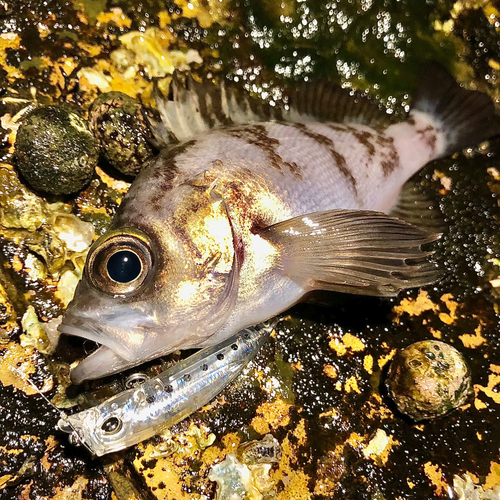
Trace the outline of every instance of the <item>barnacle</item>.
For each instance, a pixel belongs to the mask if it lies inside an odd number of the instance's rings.
[[[218,483],[217,500],[269,500],[275,498],[275,481],[271,478],[270,473],[273,463],[278,463],[281,457],[281,449],[277,440],[268,434],[261,440],[251,441],[243,444],[237,449],[236,454],[228,454],[224,460],[212,468],[209,475],[209,479]]]
[[[135,176],[154,155],[154,151],[150,144],[151,133],[141,106],[135,99],[121,92],[108,92],[100,95],[91,106],[89,113],[90,128],[98,142],[102,154],[109,163],[125,175]]]
[[[63,318],[61,316],[53,319],[45,323],[40,322],[33,306],[29,306],[22,318],[21,325],[22,323],[23,333],[20,337],[20,342],[23,347],[30,346],[34,346],[41,354],[52,354],[54,351],[57,345],[59,334],[57,328]]]

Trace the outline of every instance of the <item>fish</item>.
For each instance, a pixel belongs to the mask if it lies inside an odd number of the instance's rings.
[[[58,429],[69,434],[70,443],[87,448],[93,455],[100,456],[127,448],[164,431],[209,402],[237,377],[267,339],[273,330],[274,322],[245,329],[216,346],[208,347],[199,351],[156,376],[142,381],[140,385],[121,392],[98,405],[71,415],[62,415],[57,425]]]
[[[180,349],[201,348],[217,344],[246,327],[263,322],[283,312],[316,289],[384,297],[397,295],[401,290],[433,283],[441,276],[425,245],[438,239],[438,233],[417,207],[423,205],[405,195],[407,180],[429,162],[486,140],[499,131],[494,105],[488,95],[462,88],[441,66],[429,62],[416,89],[407,118],[396,123],[371,99],[325,82],[306,83],[287,93],[284,106],[269,106],[229,86],[174,78],[172,96],[157,100],[161,119],[153,129],[162,148],[160,154],[137,175],[116,214],[108,232],[99,238],[89,250],[82,278],[60,326],[60,332],[94,341],[100,346],[71,371],[73,383],[107,376]]]

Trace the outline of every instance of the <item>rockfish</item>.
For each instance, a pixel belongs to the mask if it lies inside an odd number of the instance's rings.
[[[394,124],[369,100],[324,83],[306,84],[290,94],[288,104],[280,108],[265,105],[222,86],[190,83],[189,88],[174,81],[173,100],[165,99],[158,104],[162,118],[155,131],[165,146],[159,156],[142,170],[131,186],[108,231],[90,249],[82,278],[60,328],[61,332],[93,340],[102,345],[71,372],[74,383],[115,373],[179,349],[198,348],[217,344],[242,329],[269,319],[298,302],[307,292],[318,289],[381,296],[393,296],[403,289],[433,283],[440,274],[420,246],[436,239],[437,235],[392,215],[405,200],[399,195],[405,182],[426,163],[483,141],[498,131],[493,103],[485,94],[461,88],[443,69],[432,64],[417,88],[407,120]]]

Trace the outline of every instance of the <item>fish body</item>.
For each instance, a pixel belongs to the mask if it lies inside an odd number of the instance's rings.
[[[443,89],[436,89],[433,78],[420,84],[413,110],[405,122],[388,124],[367,105],[351,110],[348,98],[316,87],[313,97],[298,91],[299,105],[286,113],[262,112],[235,103],[236,97],[219,94],[202,99],[200,92],[174,97],[174,111],[163,107],[163,125],[171,131],[175,127],[179,143],[170,145],[136,178],[116,215],[109,233],[96,242],[90,251],[82,281],[64,319],[61,331],[93,340],[103,345],[72,372],[74,382],[116,372],[176,350],[217,344],[247,326],[262,322],[290,307],[311,290],[320,289],[384,296],[396,295],[400,289],[432,283],[439,275],[420,247],[437,237],[387,214],[397,202],[403,184],[427,162],[489,137],[495,130],[493,105],[486,95],[461,89],[447,73],[440,73]],[[332,121],[344,113],[344,122]],[[329,105],[337,111],[328,114]]]
[[[96,406],[61,419],[58,424],[59,429],[69,433],[72,443],[84,445],[95,455],[99,456],[127,448],[153,436],[180,421],[210,401],[235,378],[253,357],[268,337],[272,329],[272,325],[260,325],[240,332],[215,347],[207,348],[200,351],[153,378],[147,380],[139,387],[126,390]]]

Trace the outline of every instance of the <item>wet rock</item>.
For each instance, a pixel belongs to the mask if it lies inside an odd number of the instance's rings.
[[[57,195],[75,193],[87,185],[93,174],[98,158],[98,150],[96,141],[89,131],[86,123],[79,114],[63,106],[50,105],[39,107],[28,113],[23,119],[18,129],[15,143],[18,168],[24,177],[33,188],[37,190]]]
[[[98,142],[102,154],[111,165],[124,174],[130,176],[135,176],[154,155],[153,149],[150,144],[151,134],[140,103],[125,93],[114,91],[101,94],[94,102],[91,107],[89,117],[91,130]]]
[[[280,461],[282,454],[281,448],[277,440],[269,434],[259,441],[255,440],[245,443],[238,448],[235,454],[228,454],[224,460],[213,467],[210,472],[209,479],[216,482],[218,486],[216,494],[216,500],[271,500],[276,498],[275,481],[270,475],[272,465]]]
[[[387,388],[391,397],[400,411],[416,421],[438,417],[443,415],[465,403],[471,391],[471,377],[469,368],[462,354],[452,346],[442,342],[429,340],[415,343],[397,352],[391,363],[386,382]]]

